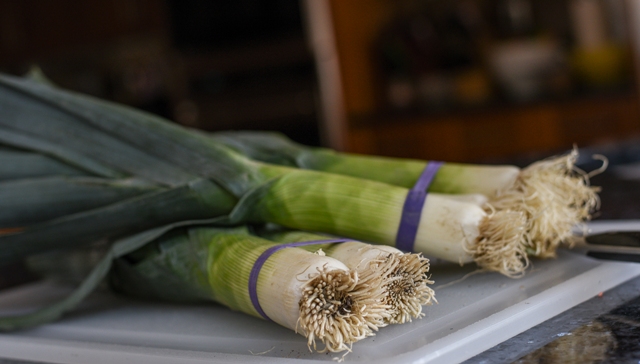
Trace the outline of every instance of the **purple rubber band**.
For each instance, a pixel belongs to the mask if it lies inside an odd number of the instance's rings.
[[[285,248],[309,245],[340,243],[355,240],[349,239],[328,239],[326,240],[320,240],[297,242],[272,246],[264,251],[258,258],[254,264],[250,273],[248,286],[249,290],[249,295],[252,303],[257,312],[265,319],[271,321],[271,320],[262,309],[259,303],[257,292],[257,284],[260,271],[265,263],[271,255],[280,250]]]
[[[427,196],[427,190],[432,181],[443,162],[433,161],[428,163],[416,183],[408,192],[403,208],[401,219],[396,238],[396,248],[405,251],[413,251],[415,239],[417,232],[421,216],[423,206]]]

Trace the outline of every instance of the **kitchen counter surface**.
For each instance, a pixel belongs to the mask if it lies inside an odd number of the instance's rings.
[[[640,359],[640,278],[636,278],[601,294],[498,345],[466,361],[465,364],[478,363],[515,363],[519,364],[542,363],[638,363]]]

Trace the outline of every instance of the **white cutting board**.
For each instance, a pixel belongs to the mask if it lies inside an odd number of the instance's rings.
[[[277,325],[214,305],[184,306],[133,301],[101,292],[93,296],[76,312],[55,323],[28,330],[0,335],[0,358],[16,359],[55,363],[143,363],[147,364],[180,363],[310,363],[330,362],[341,355],[309,353],[303,337]],[[453,363],[465,360],[598,294],[640,274],[640,264],[597,261],[572,252],[561,251],[557,259],[544,261],[534,260],[533,267],[523,279],[512,279],[493,273],[474,274],[459,280],[475,269],[471,266],[462,267],[446,263],[433,263],[432,268],[439,304],[425,307],[426,317],[408,324],[389,326],[381,329],[375,336],[356,343],[351,353],[345,357],[344,362],[381,363]],[[3,292],[0,296],[0,315],[28,310],[60,297],[68,290],[45,282]],[[614,229],[640,229],[640,221],[602,221],[589,224],[593,232]]]

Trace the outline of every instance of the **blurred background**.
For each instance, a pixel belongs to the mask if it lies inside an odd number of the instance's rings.
[[[178,123],[207,130],[249,129],[281,131],[298,142],[362,153],[471,162],[498,162],[549,155],[572,148],[635,142],[640,134],[640,121],[637,67],[640,3],[635,0],[242,0],[231,1],[193,0],[0,0],[0,72],[22,75],[36,64],[57,85],[154,112]]]

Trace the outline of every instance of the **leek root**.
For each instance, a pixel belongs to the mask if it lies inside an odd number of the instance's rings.
[[[351,269],[357,271],[362,280],[365,277],[383,277],[379,284],[385,289],[385,297],[384,301],[389,307],[390,315],[387,322],[393,324],[401,324],[423,316],[422,306],[431,304],[436,301],[434,291],[428,286],[434,283],[429,277],[429,260],[418,253],[406,253],[389,246],[377,246],[355,241],[338,244],[312,245],[305,248],[310,249],[322,249],[326,255],[339,260]],[[271,240],[281,243],[286,243],[327,239],[327,236],[299,231],[282,231],[280,232],[268,232],[264,236]]]

